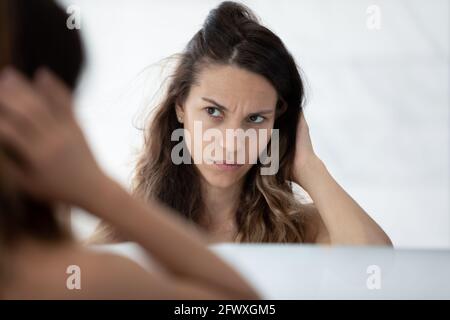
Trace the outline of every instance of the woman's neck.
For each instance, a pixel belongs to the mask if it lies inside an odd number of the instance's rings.
[[[201,219],[204,225],[209,229],[219,229],[221,226],[233,224],[238,206],[241,192],[242,184],[231,186],[227,188],[222,188],[213,186],[202,180],[202,197],[204,204],[205,211]]]

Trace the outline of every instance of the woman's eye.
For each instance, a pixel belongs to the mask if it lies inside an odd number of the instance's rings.
[[[259,115],[253,115],[249,116],[249,121],[253,123],[262,123],[265,119],[265,118]]]
[[[222,115],[220,110],[218,108],[214,107],[207,107],[206,110],[208,114],[212,117],[218,118],[219,117]]]

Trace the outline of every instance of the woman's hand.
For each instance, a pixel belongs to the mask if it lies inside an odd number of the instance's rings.
[[[60,201],[82,206],[88,196],[94,197],[100,182],[104,176],[97,164],[76,121],[72,108],[72,98],[70,90],[48,70],[43,69],[37,72],[35,79],[32,83],[15,70],[7,68],[0,73],[0,146],[7,150],[12,150],[18,159],[8,161],[7,169],[13,176],[21,188],[35,196],[50,201]]]
[[[294,181],[307,191],[314,203],[314,207],[317,211],[323,223],[322,229],[318,234],[326,234],[332,244],[372,244],[391,245],[390,239],[378,225],[370,217],[346,192],[333,178],[323,163],[316,155],[313,149],[309,133],[309,128],[302,113],[297,130],[297,141],[293,175]]]
[[[311,176],[311,171],[315,170],[316,166],[320,161],[314,151],[311,140],[309,132],[309,128],[304,116],[303,111],[300,116],[299,121],[297,126],[295,158],[294,163],[292,175],[296,183],[300,185],[305,189],[308,184],[309,180]]]

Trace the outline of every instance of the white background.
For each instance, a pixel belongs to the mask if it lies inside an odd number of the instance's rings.
[[[309,101],[306,113],[315,149],[335,178],[344,188],[387,232],[397,247],[450,247],[449,172],[449,6],[448,0],[412,1],[317,0],[299,1],[278,0],[274,1],[243,1],[260,16],[264,24],[281,37],[307,76]],[[141,132],[134,127],[141,125],[144,115],[152,105],[152,98],[161,83],[161,60],[180,51],[201,25],[209,10],[217,5],[219,1],[152,1],[60,0],[65,6],[73,4],[81,8],[81,28],[88,52],[88,63],[77,94],[77,113],[100,164],[126,187],[133,169],[134,155],[141,145]],[[92,233],[96,219],[77,211],[73,220],[78,235],[84,237]],[[369,15],[365,12],[370,5],[378,5],[381,10],[381,30],[370,30],[366,24]]]

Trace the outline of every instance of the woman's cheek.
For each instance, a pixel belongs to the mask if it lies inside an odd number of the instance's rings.
[[[188,134],[187,139],[187,144],[189,151],[194,163],[199,164],[203,163],[208,159],[204,159],[205,150],[209,145],[215,141],[214,139],[209,139],[207,134],[204,133],[209,130],[218,129],[209,121],[211,120],[205,121],[198,117],[189,122],[185,123],[184,127]]]

